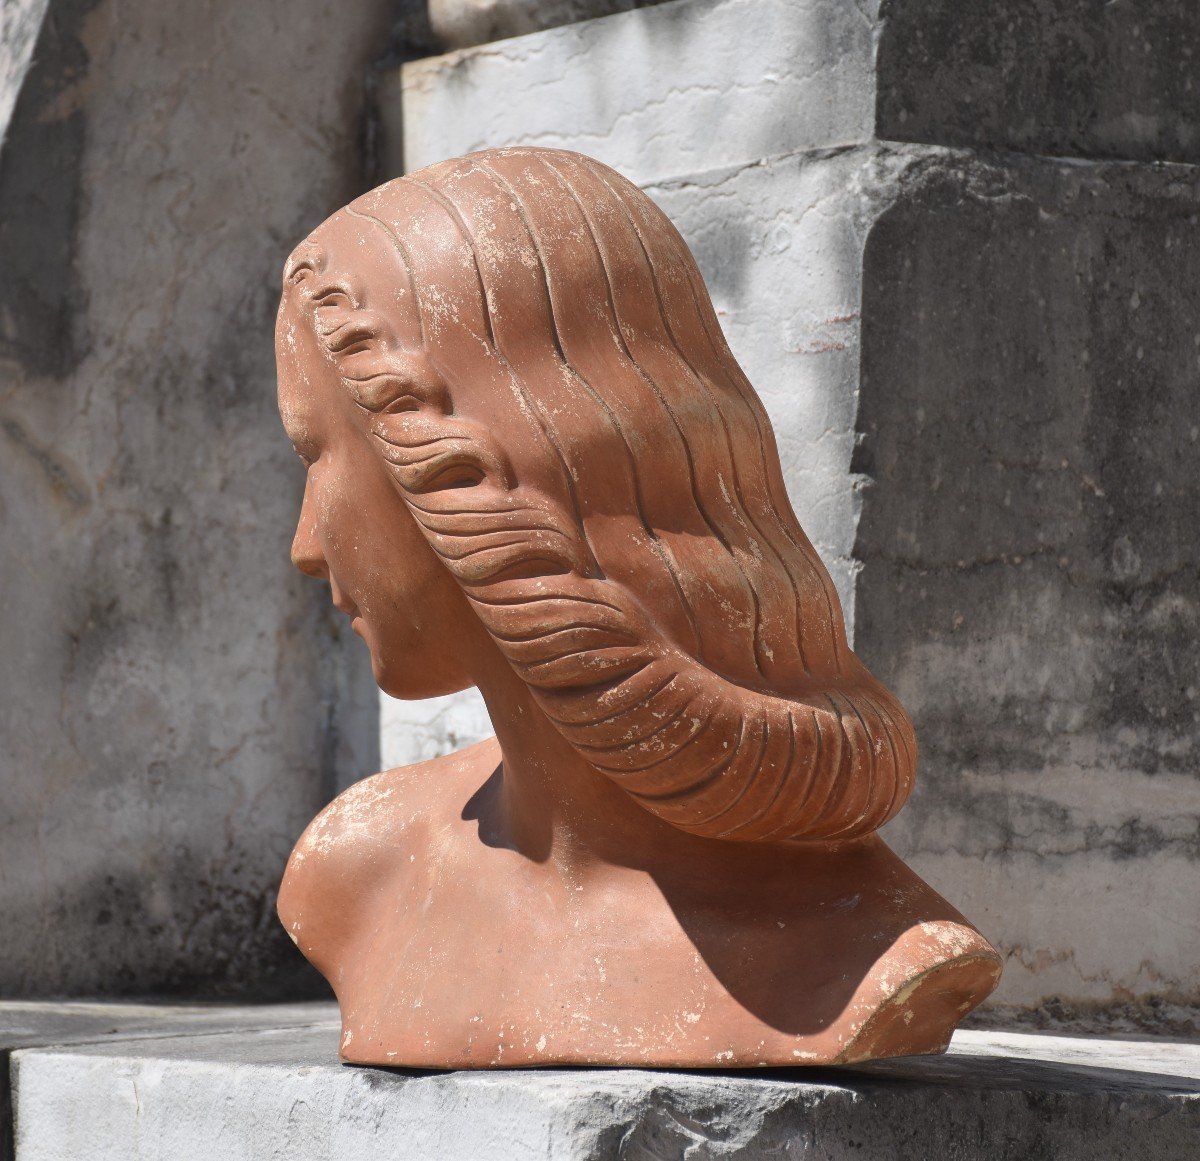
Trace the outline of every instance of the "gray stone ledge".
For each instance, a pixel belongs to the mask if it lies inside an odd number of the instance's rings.
[[[1200,1045],[1163,1042],[1107,1041],[982,1032],[960,1032],[947,1056],[889,1061],[854,1068],[730,1073],[623,1070],[565,1070],[447,1073],[351,1068],[336,1063],[338,1025],[332,1021],[316,1026],[22,1050],[15,1055],[18,1156],[24,1161],[140,1161],[219,1157],[224,1161],[285,1157],[292,1161],[340,1161],[609,1159],[822,1158],[1021,1159],[1194,1158],[1200,1148]]]
[[[177,1037],[325,1024],[337,1020],[337,1006],[332,1002],[309,1002],[251,1005],[210,1004],[121,1003],[77,1001],[0,1001],[0,1055],[23,1048],[57,1046],[146,1038]]]
[[[173,1037],[194,1037],[208,1034],[243,1033],[266,1029],[283,1029],[337,1021],[336,1004],[313,1002],[251,1005],[114,1003],[78,1001],[0,1001],[0,1161],[10,1161],[14,1157],[10,1065],[12,1052],[22,1049]]]

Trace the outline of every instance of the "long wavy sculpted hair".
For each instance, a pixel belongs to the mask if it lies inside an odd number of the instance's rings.
[[[788,503],[769,419],[725,341],[698,269],[683,239],[652,201],[616,172],[583,155],[549,148],[484,151],[430,167],[377,188],[342,211],[394,258],[394,284],[364,287],[353,270],[336,269],[316,240],[301,245],[289,260],[284,280],[310,301],[316,331],[420,529],[547,718],[582,757],[655,815],[698,835],[734,840],[833,840],[867,835],[895,814],[911,789],[917,760],[913,729],[898,702],[849,651],[837,593]],[[417,311],[424,352],[401,349],[388,322],[388,301]]]

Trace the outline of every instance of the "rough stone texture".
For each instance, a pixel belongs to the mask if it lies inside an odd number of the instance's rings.
[[[49,0],[6,0],[0,7],[0,146],[2,146],[6,130],[20,89],[30,64],[36,40]]]
[[[924,755],[917,796],[887,834],[916,869],[963,907],[1010,955],[997,1001],[1009,1018],[1082,1028],[1133,1027],[1192,1033],[1200,994],[1200,835],[1195,753],[1197,585],[1195,464],[1200,337],[1195,277],[1200,169],[1037,159],[1010,151],[1196,161],[1199,10],[1194,4],[1011,1],[990,5],[894,0],[889,4],[759,3],[751,20],[741,0],[681,0],[670,5],[405,65],[384,108],[386,152],[393,173],[476,147],[534,142],[578,148],[629,172],[675,219],[697,254],[735,352],[764,396],[777,428],[794,503],[842,590],[858,649],[914,712]],[[409,715],[466,721],[479,712],[462,701],[429,709],[384,706],[393,739]],[[976,146],[975,152],[870,143],[879,137]]]
[[[6,669],[0,700],[2,806],[0,810],[0,994],[17,995],[256,989],[278,995],[317,985],[277,927],[273,893],[291,844],[346,771],[361,772],[376,763],[374,706],[359,642],[341,643],[325,594],[291,568],[286,554],[303,478],[274,415],[271,335],[280,267],[290,245],[357,190],[361,74],[386,37],[390,6],[382,0],[172,6],[153,0],[54,0],[0,155],[0,504],[7,546],[0,558],[0,650]]]
[[[663,5],[403,65],[400,100],[384,101],[385,163],[394,174],[479,148],[516,143],[576,148],[618,168],[637,184],[700,172],[802,148],[845,144],[865,140],[871,133],[875,104],[873,23],[857,4],[834,0],[678,0]]]
[[[884,139],[1070,156],[1200,162],[1200,16],[1193,4],[1172,0],[821,0],[676,0],[663,9],[600,24],[587,24],[408,66],[415,95],[404,112],[409,158],[445,156],[496,143],[489,131],[547,134],[540,143],[555,144],[555,134],[592,133],[602,144],[627,137],[626,165],[641,151],[743,150],[727,161],[750,160],[802,146],[859,141],[872,134]],[[523,33],[632,6],[631,0],[431,0],[472,28],[472,42]],[[810,125],[838,126],[828,139],[802,140]],[[657,175],[686,173],[706,167],[688,162],[657,168]],[[523,99],[517,106],[488,99],[499,89]]]
[[[662,0],[428,0],[429,19],[432,32],[441,46],[448,49],[464,47],[521,35],[662,2]]]
[[[1177,0],[992,0],[988,3],[959,0],[884,0],[878,58],[877,131],[880,138],[1085,157],[1200,162],[1200,13],[1194,3]]]
[[[11,1102],[10,1055],[16,1049],[129,1040],[295,1027],[329,1022],[336,1018],[336,1006],[329,1003],[276,1004],[238,1007],[211,1005],[150,1005],[72,1002],[0,1001],[0,1161],[11,1161],[15,1157]]]
[[[338,1029],[332,1024],[305,1029],[197,1036],[16,1053],[17,1144],[21,1161],[163,1161],[219,1156],[225,1161],[286,1157],[291,1161],[467,1161],[497,1157],[519,1161],[579,1161],[805,1157],[833,1161],[891,1161],[898,1157],[953,1161],[1015,1157],[1036,1161],[1091,1161],[1138,1157],[1175,1161],[1194,1158],[1200,1137],[1200,1048],[1185,1045],[1083,1041],[1031,1036],[958,1033],[949,1055],[840,1069],[746,1073],[549,1070],[443,1074],[347,1068],[334,1063]]]
[[[1200,656],[1192,645],[1200,625],[1200,574],[1195,531],[1200,521],[1200,297],[1187,291],[1200,260],[1200,172],[1189,166],[1076,165],[1009,158],[1001,167],[972,155],[934,155],[904,171],[894,205],[874,224],[864,261],[861,444],[854,468],[870,479],[859,523],[856,641],[865,659],[912,712],[923,749],[922,775],[913,803],[889,828],[889,838],[987,931],[1002,932],[1009,951],[1002,998],[1026,1006],[1053,995],[1080,1010],[1117,999],[1143,1008],[1144,1021],[1195,1033],[1194,1015],[1171,1010],[1200,996],[1195,950],[1200,939]]]

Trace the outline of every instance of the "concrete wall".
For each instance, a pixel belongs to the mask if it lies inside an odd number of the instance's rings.
[[[1200,129],[1200,10],[1163,0],[1141,4],[800,0],[679,0],[674,3],[408,64],[392,78],[384,105],[386,162],[394,173],[481,146],[525,142],[577,147],[625,170],[671,213],[696,251],[733,347],[764,398],[780,435],[788,485],[797,510],[839,584],[859,651],[913,711],[924,756],[920,789],[887,838],[1005,948],[1009,965],[992,1014],[1029,1022],[1194,1031],[1200,992],[1200,791],[1195,750],[1200,577],[1194,473],[1200,417],[1200,294],[1195,285]],[[485,728],[477,706],[465,697],[428,705],[384,705],[384,760],[409,761]]]
[[[0,156],[0,506],[6,548],[0,556],[0,783],[0,994],[15,995],[193,990],[287,995],[313,986],[273,916],[274,887],[295,837],[340,781],[378,761],[372,685],[357,643],[342,640],[319,586],[299,576],[286,559],[303,476],[274,415],[272,331],[279,272],[290,245],[359,189],[364,70],[387,43],[391,5],[375,0],[164,5],[157,0],[52,0]]]
[[[934,161],[909,173],[893,207],[875,226],[864,257],[861,446],[854,467],[869,479],[858,530],[857,648],[912,709],[923,748],[922,784],[888,837],[1003,941],[1009,957],[998,1003],[1025,1020],[1194,1034],[1198,1030],[1200,918],[1200,663],[1193,643],[1200,614],[1195,467],[1200,453],[1200,295],[1195,277],[1200,209],[1200,9],[1170,1],[975,4],[898,0],[885,9],[878,50],[877,131],[881,137],[970,147],[950,168]]]

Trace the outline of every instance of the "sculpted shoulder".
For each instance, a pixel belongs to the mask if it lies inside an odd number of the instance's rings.
[[[353,784],[320,812],[303,833],[290,856],[279,891],[278,915],[295,943],[323,974],[330,965],[327,949],[343,949],[359,927],[379,891],[397,886],[410,864],[410,855],[421,855],[430,826],[440,823],[439,813],[462,810],[452,784],[461,780],[463,796],[470,797],[473,780],[486,778],[499,760],[499,746],[493,738],[463,750],[413,765],[391,769]]]

